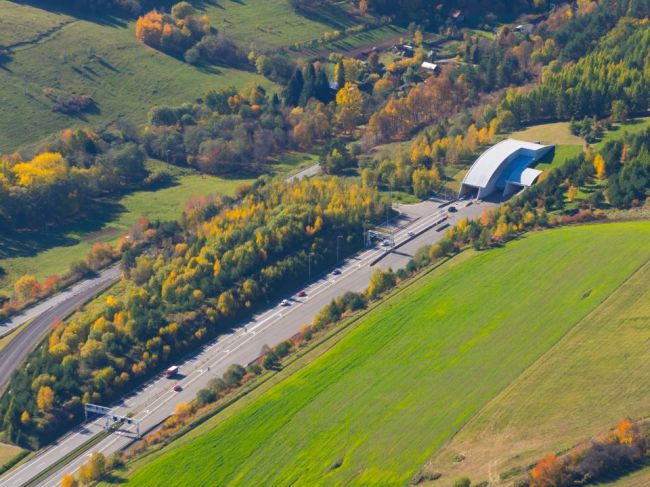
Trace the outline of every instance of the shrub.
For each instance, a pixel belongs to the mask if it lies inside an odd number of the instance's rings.
[[[246,374],[246,370],[241,365],[237,364],[233,364],[226,371],[223,376],[224,381],[228,387],[236,387],[240,385],[242,379]]]
[[[270,370],[276,370],[279,366],[279,359],[276,353],[272,351],[270,351],[265,357],[262,364],[265,369]]]
[[[211,389],[205,388],[200,390],[197,394],[197,400],[201,406],[212,403],[217,400],[218,396],[216,392]]]
[[[470,487],[471,483],[470,479],[466,477],[463,477],[456,479],[453,484],[453,487]]]
[[[58,97],[53,107],[53,111],[68,114],[78,114],[88,110],[95,106],[95,100],[89,95],[71,95],[69,96],[62,96]]]

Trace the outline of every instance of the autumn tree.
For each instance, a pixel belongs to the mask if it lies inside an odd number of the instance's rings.
[[[100,452],[94,452],[88,461],[80,466],[78,475],[79,479],[82,484],[88,484],[100,479],[104,474],[106,470],[106,457]]]
[[[359,0],[359,2],[358,7],[361,14],[366,14],[368,10],[368,4],[367,0]]]
[[[530,474],[532,480],[531,487],[553,487],[563,485],[562,481],[563,477],[563,467],[562,463],[555,454],[549,453],[533,467]]]
[[[54,153],[46,152],[36,156],[30,162],[19,163],[13,166],[12,170],[15,175],[18,185],[27,187],[41,185],[50,185],[61,179],[66,178],[68,171],[68,165],[60,153]]]
[[[61,482],[60,487],[77,487],[78,483],[74,476],[70,474],[65,474],[62,478]]]
[[[336,101],[338,113],[337,118],[340,125],[348,132],[352,131],[363,115],[363,107],[364,99],[362,94],[357,85],[348,82],[336,93]]]
[[[596,175],[598,179],[604,179],[604,178],[606,174],[606,164],[603,158],[600,154],[596,154],[593,161],[593,165],[596,172]]]
[[[34,275],[23,275],[14,283],[14,294],[16,299],[20,302],[28,301],[38,296],[40,289],[40,285],[37,279]]]
[[[51,387],[47,386],[41,386],[38,391],[36,402],[37,407],[41,411],[49,411],[53,408],[54,402],[54,393]]]

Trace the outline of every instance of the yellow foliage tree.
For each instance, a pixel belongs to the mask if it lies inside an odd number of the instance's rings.
[[[19,278],[14,285],[14,292],[15,296],[18,301],[26,301],[34,298],[38,295],[39,285],[38,281],[35,276],[31,275],[24,275]]]
[[[65,474],[62,479],[61,482],[61,487],[78,487],[78,483],[72,474]]]
[[[600,154],[596,154],[594,158],[593,163],[596,172],[596,176],[600,179],[604,179],[606,172],[606,167],[605,162],[603,158]]]
[[[18,185],[28,187],[39,185],[48,185],[66,177],[68,172],[68,166],[62,155],[58,153],[42,153],[34,158],[29,162],[24,162],[16,164],[12,169]]]
[[[23,411],[20,417],[20,420],[23,425],[25,425],[29,423],[31,419],[29,412],[25,410],[26,411]]]
[[[568,188],[567,197],[568,201],[574,201],[578,194],[578,189],[576,186],[572,185]]]
[[[346,82],[343,88],[338,91],[336,95],[336,102],[339,111],[338,120],[345,130],[349,131],[352,130],[359,119],[362,115],[363,101],[363,95],[355,83]]]
[[[44,411],[49,411],[52,409],[54,402],[54,394],[52,389],[48,386],[41,386],[38,391],[37,396],[37,406],[39,410]]]
[[[192,410],[191,406],[188,404],[184,402],[179,402],[176,407],[174,414],[179,417],[181,418],[185,418],[191,414]]]

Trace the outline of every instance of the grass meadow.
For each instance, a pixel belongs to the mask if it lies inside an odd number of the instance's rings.
[[[317,13],[303,15],[296,13],[287,0],[224,0],[217,2],[206,2],[200,7],[209,18],[213,25],[231,37],[244,48],[255,44],[263,48],[274,47],[279,48],[319,38],[325,32],[344,29],[355,24],[354,19],[344,9],[346,1],[320,7]]]
[[[541,458],[549,451],[560,452],[612,428],[624,417],[639,418],[648,415],[647,402],[650,390],[647,378],[650,373],[650,354],[646,346],[650,338],[650,286],[650,262],[647,262],[597,308],[577,325],[554,347],[485,407],[434,459],[429,468],[453,477],[467,475],[476,480],[487,479],[494,481],[506,472],[521,469]],[[465,457],[462,462],[453,461],[461,454]]]
[[[13,445],[2,443],[0,443],[0,467],[5,465],[12,460],[24,450],[19,447]]]
[[[72,262],[84,259],[94,242],[116,242],[142,215],[151,220],[174,220],[179,218],[187,201],[194,195],[224,194],[232,195],[240,184],[254,181],[249,177],[243,176],[229,179],[199,174],[191,170],[178,168],[159,161],[149,160],[147,164],[150,171],[166,170],[176,177],[175,183],[171,186],[154,190],[140,190],[115,198],[107,198],[95,206],[84,219],[50,234],[40,231],[0,237],[0,265],[5,273],[0,276],[0,291],[10,292],[16,279],[25,274],[33,274],[42,279],[51,275],[64,273]],[[271,167],[271,174],[282,178],[318,162],[318,156],[310,153],[288,152],[280,157]]]
[[[15,48],[11,60],[0,67],[0,102],[4,114],[0,119],[0,152],[10,152],[70,126],[101,124],[123,116],[137,123],[143,123],[151,107],[160,104],[178,104],[193,100],[211,89],[233,85],[239,88],[255,83],[270,87],[272,83],[255,73],[220,67],[200,69],[143,45],[135,39],[134,22],[110,17],[80,19],[63,14],[56,14],[30,6],[19,6],[7,0],[0,0],[0,37],[2,46],[24,41],[28,44]],[[52,112],[53,102],[44,94],[49,88],[58,93],[91,95],[98,105],[95,110],[77,117]],[[26,20],[19,22],[17,12]],[[43,32],[52,30],[50,34],[40,37]]]
[[[152,220],[174,220],[181,216],[185,204],[193,195],[222,194],[233,194],[238,185],[251,180],[245,179],[225,179],[209,176],[203,176],[187,171],[178,176],[174,185],[153,191],[147,190],[136,191],[116,199],[107,199],[95,206],[83,220],[70,225],[50,234],[39,232],[22,233],[14,236],[0,236],[0,265],[6,273],[0,277],[0,290],[11,291],[13,284],[18,277],[25,274],[33,274],[42,279],[51,275],[64,273],[72,262],[84,259],[94,242],[114,242],[125,233],[142,215]]]
[[[281,381],[277,386],[230,407],[184,438],[135,464],[129,480],[131,485],[383,485],[404,485],[423,464],[484,406],[505,389],[601,303],[650,257],[650,249],[639,246],[650,238],[650,221],[570,227],[534,233],[501,248],[479,253],[466,251],[372,311],[337,345],[319,353],[309,365]]]

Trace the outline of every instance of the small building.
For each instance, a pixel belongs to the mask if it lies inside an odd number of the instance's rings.
[[[479,199],[483,199],[500,190],[502,195],[506,196],[524,188],[532,186],[542,172],[529,167],[554,150],[554,145],[544,145],[511,139],[505,139],[485,151],[474,163],[462,181],[460,192],[460,196],[467,196],[471,195]]]
[[[434,73],[438,71],[438,65],[434,63],[428,62],[427,63],[426,61],[421,63],[421,68],[430,72]]]
[[[532,33],[534,29],[534,25],[530,23],[523,23],[525,24],[520,24],[514,27],[513,31],[523,33],[528,35],[532,34]]]

